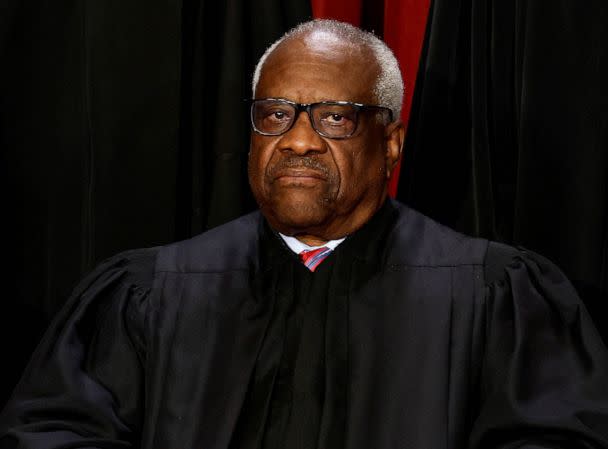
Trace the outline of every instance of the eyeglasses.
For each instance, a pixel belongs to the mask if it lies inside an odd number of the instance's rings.
[[[313,129],[321,136],[336,139],[348,138],[353,135],[357,128],[359,112],[367,110],[377,110],[388,113],[389,118],[392,122],[392,111],[386,107],[356,103],[345,101],[328,101],[306,104],[301,104],[283,99],[268,98],[252,100],[250,115],[253,129],[256,133],[267,136],[277,136],[285,133],[291,129],[302,111],[307,111]]]

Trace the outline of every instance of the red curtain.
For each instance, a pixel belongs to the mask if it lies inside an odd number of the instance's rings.
[[[361,22],[362,2],[364,0],[311,0],[312,11],[314,18],[323,18],[334,19],[350,23],[354,25],[359,26]]]
[[[382,38],[393,51],[399,62],[406,88],[401,117],[406,127],[408,122],[418,66],[429,8],[430,0],[389,0],[369,2],[369,4],[364,0],[311,0],[313,14],[314,18],[330,18],[343,21],[366,28],[366,14],[382,12],[383,19],[382,28],[372,30]],[[395,171],[389,184],[389,195],[395,198],[397,190],[400,170],[400,166],[404,159],[404,157]],[[407,153],[404,148],[405,162],[407,164]]]

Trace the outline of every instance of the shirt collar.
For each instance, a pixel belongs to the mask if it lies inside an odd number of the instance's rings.
[[[333,250],[341,243],[345,240],[346,237],[339,239],[335,240],[331,240],[322,245],[316,246],[310,246],[300,241],[294,237],[288,236],[278,233],[283,240],[290,249],[296,254],[300,253],[304,250],[312,250],[323,247],[327,247]]]

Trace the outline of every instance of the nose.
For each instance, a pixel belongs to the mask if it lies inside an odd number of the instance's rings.
[[[326,141],[313,129],[308,113],[303,110],[299,114],[295,122],[289,131],[282,135],[278,143],[278,149],[281,151],[290,151],[299,155],[305,155],[311,153],[324,153],[326,150]]]

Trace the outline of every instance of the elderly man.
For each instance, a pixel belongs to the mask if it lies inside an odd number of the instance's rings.
[[[397,63],[389,49],[375,37],[344,23],[314,20],[297,27],[268,49],[254,74],[249,178],[261,210],[186,241],[163,247],[126,252],[108,260],[82,282],[37,349],[1,419],[0,448],[316,448],[420,448],[608,447],[608,356],[576,294],[559,270],[541,257],[495,243],[460,235],[387,198],[387,181],[400,155],[405,130],[398,119],[403,87]]]

